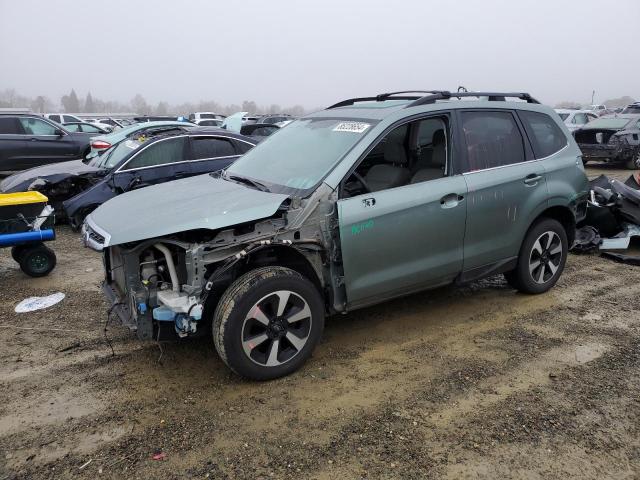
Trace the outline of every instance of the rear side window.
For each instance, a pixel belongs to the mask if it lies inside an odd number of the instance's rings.
[[[250,150],[253,146],[253,145],[243,141],[237,140],[234,143],[238,154],[243,154]]]
[[[542,113],[526,111],[519,111],[519,115],[524,125],[532,144],[533,149],[536,159],[547,157],[557,152],[566,146],[567,140],[563,132],[551,118],[547,115]]]
[[[10,117],[0,117],[0,134],[22,134],[23,132],[21,128],[17,119]]]
[[[233,145],[229,140],[215,137],[194,137],[192,140],[192,156],[193,160],[232,156],[237,154]]]
[[[525,156],[523,138],[513,116],[510,112],[491,112],[470,111],[462,113],[462,125],[467,147],[468,171],[475,171],[502,166],[524,162]]]
[[[184,156],[185,136],[159,141],[151,145],[140,152],[129,161],[122,170],[129,170],[135,168],[158,166],[178,162],[184,160]]]

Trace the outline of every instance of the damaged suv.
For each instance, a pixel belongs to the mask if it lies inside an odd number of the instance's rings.
[[[611,163],[621,163],[629,169],[640,169],[640,114],[620,114],[613,116],[602,117],[587,124],[582,128],[574,132],[574,136],[583,154],[583,160],[585,164],[589,161],[597,161]]]
[[[543,293],[553,286],[561,275],[577,224],[585,215],[588,186],[577,145],[556,114],[526,94],[430,91],[393,93],[347,100],[296,121],[269,137],[221,173],[188,178],[119,195],[89,214],[83,227],[84,244],[103,253],[107,277],[103,285],[113,311],[143,339],[211,334],[220,357],[236,373],[254,379],[271,379],[295,371],[310,356],[322,333],[325,315],[342,313],[403,295],[452,283],[461,284],[502,272],[512,286],[525,293]]]

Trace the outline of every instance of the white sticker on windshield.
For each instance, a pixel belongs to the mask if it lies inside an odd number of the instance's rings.
[[[370,124],[359,122],[342,122],[335,127],[332,131],[344,132],[359,133],[363,133],[366,129],[370,127]]]

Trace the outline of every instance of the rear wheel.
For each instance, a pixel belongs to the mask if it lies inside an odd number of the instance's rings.
[[[509,272],[505,273],[505,277],[510,285],[524,293],[537,294],[545,292],[554,286],[563,271],[566,261],[568,249],[567,235],[563,225],[556,220],[548,218],[543,218],[535,223],[528,231],[521,247],[516,268]]]
[[[43,244],[30,247],[22,253],[20,260],[20,269],[26,274],[32,277],[40,277],[48,275],[52,271],[56,264],[56,257],[54,252]]]
[[[636,152],[632,158],[627,161],[625,165],[627,169],[636,170],[640,170],[640,149]]]
[[[11,253],[12,257],[16,262],[20,263],[21,258],[25,250],[29,248],[29,246],[27,245],[18,245],[11,248]]]
[[[225,292],[219,302],[214,315],[213,334],[215,346],[222,360],[237,374],[256,380],[266,380],[284,376],[296,370],[308,359],[319,340],[324,327],[324,308],[322,299],[315,285],[299,273],[287,268],[273,266],[255,269],[238,278]]]

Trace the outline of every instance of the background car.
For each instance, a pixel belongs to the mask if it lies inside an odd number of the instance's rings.
[[[117,131],[107,135],[96,136],[91,138],[90,145],[91,150],[87,157],[91,159],[115,145],[126,138],[137,132],[141,133],[146,131],[155,129],[159,127],[184,127],[182,128],[194,127],[195,125],[187,122],[177,121],[153,121],[149,122],[137,123],[129,127],[121,129]]]
[[[624,164],[628,169],[640,169],[640,114],[618,114],[613,116],[605,116],[591,122],[573,133],[582,153],[583,164],[589,161],[595,161]]]
[[[219,120],[223,120],[227,117],[224,115],[213,112],[196,112],[189,114],[188,119],[193,122],[197,123],[202,120],[208,120],[212,119]]]
[[[294,119],[291,115],[285,114],[279,114],[277,115],[266,115],[259,117],[256,123],[262,124],[276,124],[288,121],[292,121]]]
[[[194,122],[196,125],[203,126],[207,126],[218,127],[222,126],[224,120],[220,119],[203,119],[201,120],[197,120]]]
[[[636,102],[629,105],[623,109],[621,113],[629,113],[640,114],[640,102]]]
[[[65,128],[67,130],[71,132],[80,132],[98,134],[108,134],[112,131],[104,128],[95,123],[83,122],[71,122],[62,124]]]
[[[83,120],[75,115],[58,113],[46,113],[42,115],[43,117],[58,123],[61,124],[65,123],[78,122],[83,122]]]
[[[97,167],[107,172],[93,185],[63,203],[65,214],[74,228],[79,227],[87,214],[109,199],[128,191],[181,178],[217,171],[228,167],[231,163],[258,143],[255,139],[217,128],[201,127],[178,132],[160,133],[151,137],[140,137],[123,141],[100,158]]]
[[[596,114],[589,110],[556,109],[555,110],[570,131],[573,131],[578,129],[589,122],[598,118]]]
[[[0,114],[0,171],[5,173],[19,171],[38,166],[85,157],[90,151],[89,143],[91,134],[80,132],[70,132],[61,125],[35,114]]]
[[[266,124],[256,123],[254,124],[246,124],[241,126],[240,131],[241,134],[244,135],[256,137],[266,137],[274,133],[280,129],[280,127],[274,124]]]

